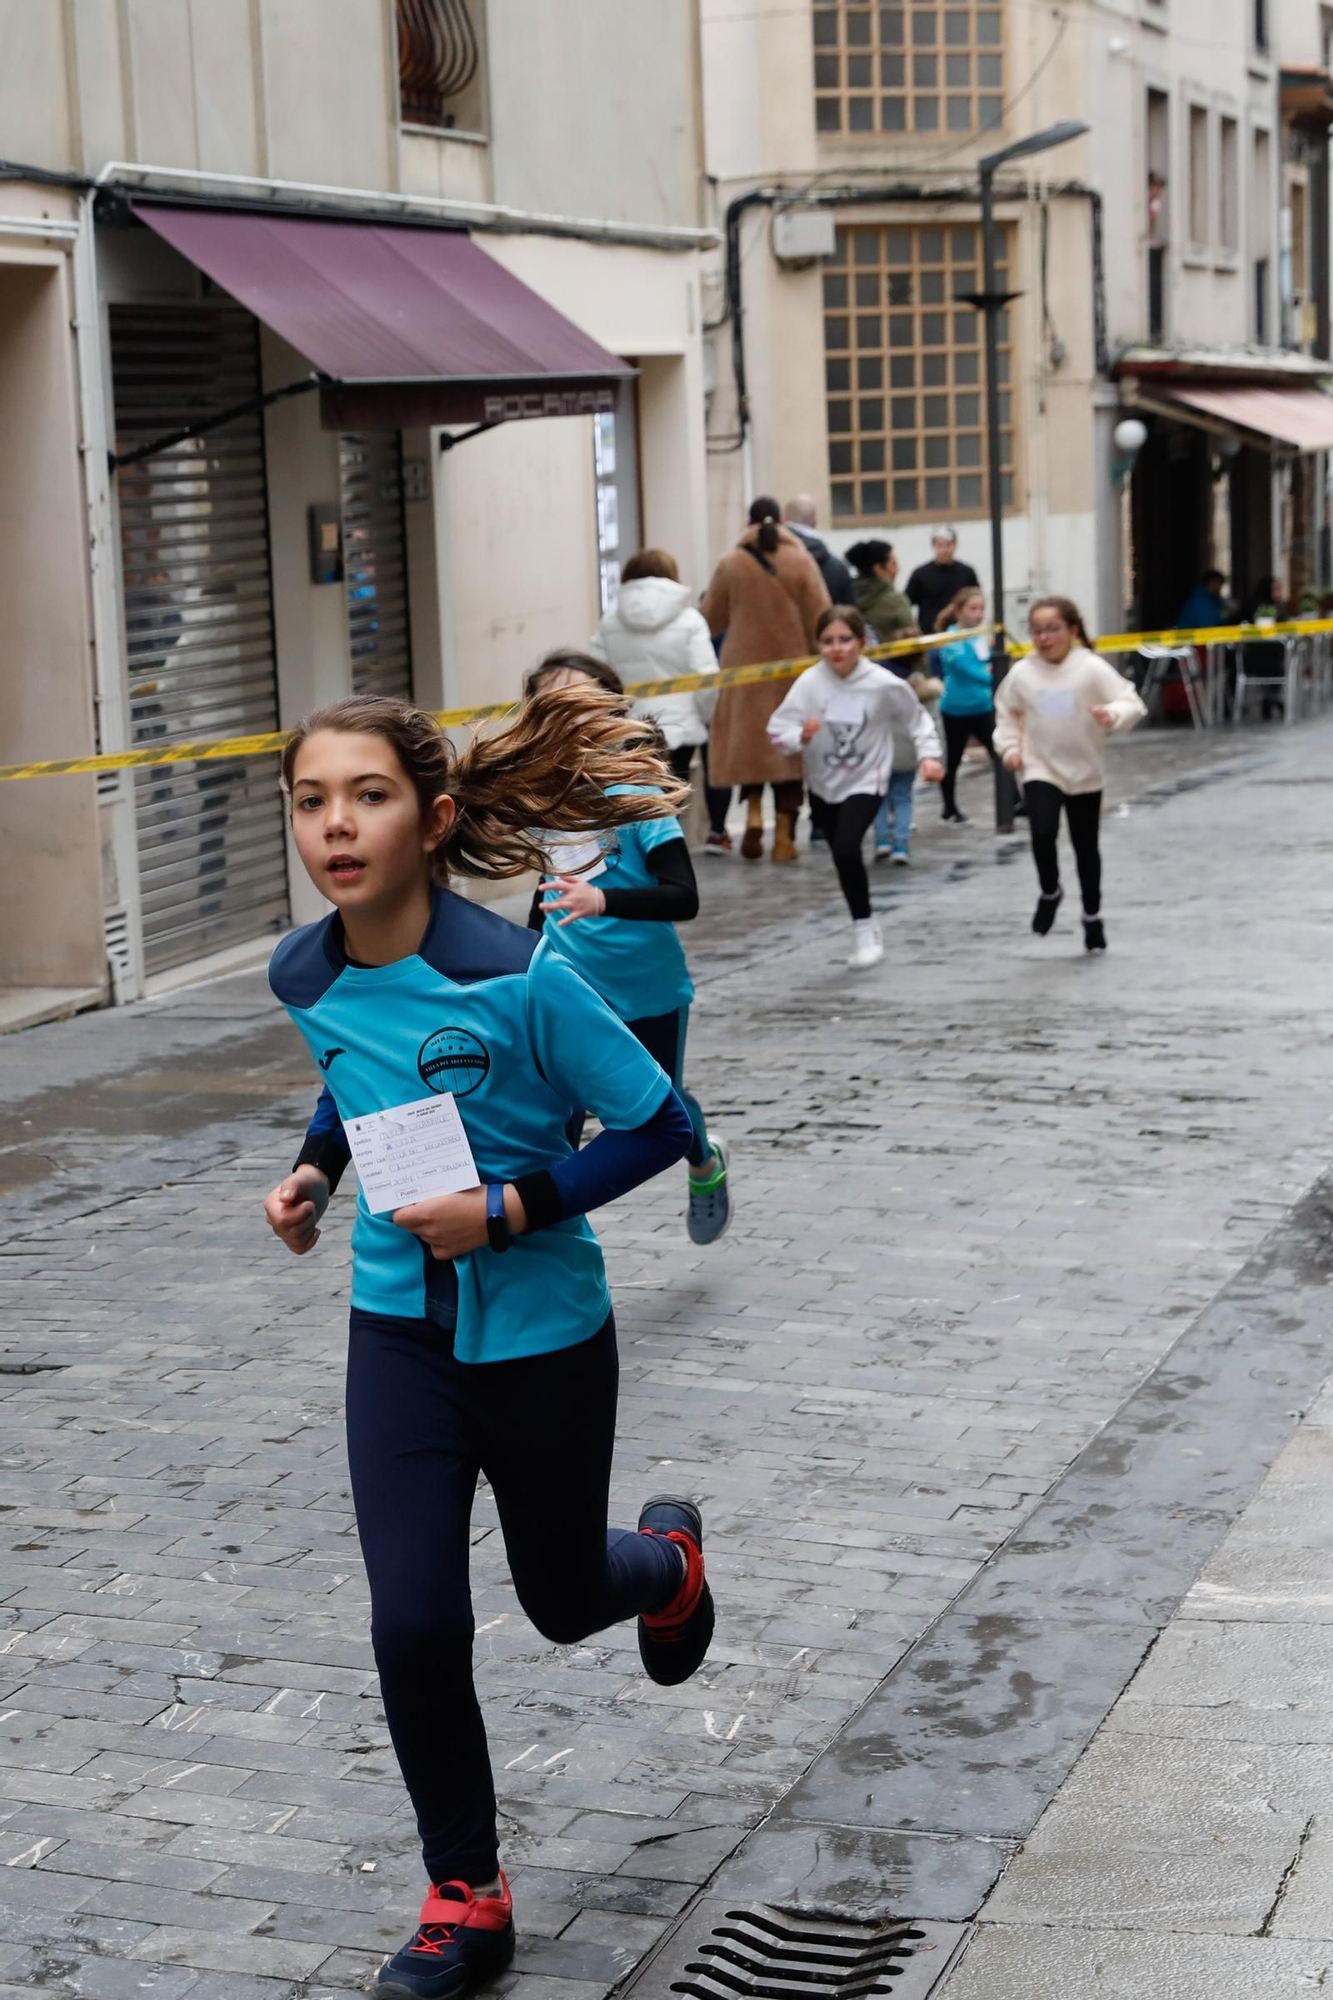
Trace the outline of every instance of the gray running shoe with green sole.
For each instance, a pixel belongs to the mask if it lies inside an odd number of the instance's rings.
[[[727,1228],[731,1215],[726,1148],[720,1140],[713,1139],[711,1143],[715,1165],[713,1172],[704,1180],[690,1173],[687,1218],[688,1235],[692,1242],[702,1245],[714,1243]]]

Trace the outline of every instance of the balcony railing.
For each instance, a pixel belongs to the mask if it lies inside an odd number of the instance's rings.
[[[478,76],[482,51],[468,0],[397,0],[401,106],[404,122],[447,129],[457,123],[458,103]]]

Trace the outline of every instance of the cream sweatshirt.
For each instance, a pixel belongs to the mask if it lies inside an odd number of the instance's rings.
[[[855,794],[884,795],[894,763],[895,728],[914,742],[918,761],[941,756],[936,727],[908,684],[878,664],[862,658],[844,679],[823,660],[800,674],[768,724],[769,738],[782,750],[802,754],[810,790],[830,804],[839,803]],[[822,726],[809,743],[801,744],[802,724],[811,717],[819,718]]]
[[[1092,793],[1103,788],[1106,734],[1127,732],[1146,715],[1145,707],[1133,686],[1107,662],[1085,647],[1074,647],[1059,664],[1049,664],[1034,652],[1016,662],[996,691],[994,747],[1002,757],[1015,748],[1022,753],[1022,779],[1049,782],[1068,794]],[[1107,706],[1113,718],[1108,731],[1093,718],[1092,707]]]

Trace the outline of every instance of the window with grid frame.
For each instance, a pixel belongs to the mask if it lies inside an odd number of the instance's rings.
[[[860,225],[842,229],[823,275],[828,443],[832,515],[840,523],[983,515],[987,509],[984,343],[981,315],[959,297],[982,286],[980,229],[974,224],[935,225]],[[1003,507],[1015,505],[1016,460],[1011,381],[1012,335],[1009,310],[998,315]],[[1008,289],[1013,231],[1000,229],[998,288]]]
[[[817,130],[823,135],[863,136],[944,132],[970,133],[997,129],[1002,123],[1004,61],[1002,7],[992,0],[940,0],[940,4],[866,4],[866,0],[813,0],[814,70]]]

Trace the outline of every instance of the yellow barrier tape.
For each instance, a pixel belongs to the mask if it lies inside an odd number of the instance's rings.
[[[1296,636],[1333,633],[1333,618],[1275,621],[1262,624],[1239,624],[1205,628],[1168,630],[1103,636],[1095,641],[1093,649],[1099,652],[1118,652],[1135,651],[1144,646],[1203,645]]]
[[[153,746],[67,759],[0,766],[0,782],[228,759],[243,759],[282,752],[291,732],[279,732]],[[1205,644],[1333,633],[1333,618],[1274,622],[1269,624],[1106,635],[1093,642],[1098,653],[1125,653],[1146,645]],[[625,694],[642,700],[675,693],[793,679],[816,662],[815,655],[625,686]],[[447,729],[501,718],[513,711],[515,702],[433,712],[435,721]],[[879,660],[923,654],[941,641],[937,637],[916,636],[867,649],[867,656]],[[1008,642],[1015,654],[1025,649],[1011,637]]]
[[[0,766],[0,781],[89,773],[232,758],[237,759],[280,753],[291,733],[282,731],[223,739],[211,739],[9,766]],[[679,692],[794,678],[814,663],[816,655],[680,677],[671,680],[629,684],[624,692],[639,699]],[[433,719],[445,729],[501,718],[513,712],[516,704],[511,702],[433,712]],[[921,653],[925,642],[915,638],[872,649],[874,658]]]

